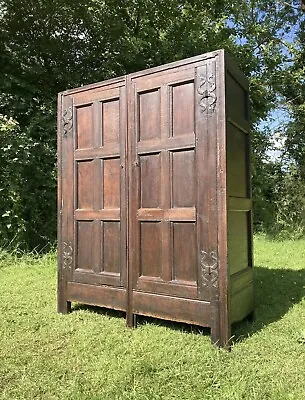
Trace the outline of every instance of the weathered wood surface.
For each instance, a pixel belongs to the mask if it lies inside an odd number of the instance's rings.
[[[253,308],[250,158],[247,81],[223,51],[217,51],[112,80],[64,92],[59,95],[58,120],[58,158],[59,162],[58,219],[58,308],[60,312],[69,312],[72,300],[126,311],[128,325],[133,326],[137,314],[193,323],[211,328],[213,342],[223,346],[229,342],[231,322],[245,317]]]

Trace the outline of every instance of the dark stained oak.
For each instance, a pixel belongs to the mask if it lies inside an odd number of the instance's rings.
[[[103,239],[102,241],[103,245],[102,254],[101,253],[102,259],[103,271],[113,273],[120,274],[120,255],[118,251],[120,244],[120,222],[112,221],[105,221],[101,224],[103,224],[103,236],[102,234]]]
[[[126,144],[127,130],[126,89],[125,80],[118,79],[109,84],[101,85],[94,90],[84,91],[71,91],[71,94],[61,94],[59,105],[61,112],[59,119],[59,158],[60,162],[59,181],[59,191],[61,198],[59,205],[59,246],[61,253],[61,262],[59,266],[59,276],[65,276],[65,286],[70,282],[92,285],[107,285],[121,288],[126,286],[127,211],[126,206]],[[69,303],[72,299],[61,289],[63,283],[59,287],[59,298],[64,297]],[[120,295],[122,300],[121,309],[125,309],[125,297]],[[59,303],[59,311],[64,310],[64,300]]]
[[[119,143],[119,130],[120,116],[120,112],[119,105],[120,107],[119,99],[113,99],[115,100],[106,101],[100,104],[102,108],[101,113],[101,117],[103,129],[102,130],[102,138],[101,143],[102,141],[103,146],[113,143]]]
[[[193,133],[194,131],[194,81],[192,81],[188,83],[187,82],[179,85],[175,85],[171,87],[172,105],[171,111],[172,115],[172,136],[177,136],[184,135],[188,133]]]
[[[104,159],[103,164],[103,178],[104,186],[103,184],[104,189],[103,196],[103,209],[113,209],[120,208],[120,158],[113,158],[111,159]]]
[[[139,141],[150,139],[155,139],[160,138],[160,91],[158,87],[157,89],[138,94],[137,100],[138,104],[139,119],[138,136]]]
[[[77,164],[77,191],[78,189],[77,198],[77,209],[92,209],[93,205],[94,183],[95,182],[94,178],[94,160],[89,161],[82,161]]]
[[[189,150],[171,152],[171,164],[172,178],[171,182],[172,196],[171,195],[172,203],[172,207],[175,208],[183,207],[183,208],[195,206],[195,183],[194,179],[195,173],[195,153],[193,149]]]
[[[82,149],[92,148],[94,139],[93,124],[93,108],[92,104],[86,106],[80,107],[76,109],[77,136],[77,148]]]
[[[254,308],[253,282],[252,207],[251,192],[248,81],[224,51],[220,50],[114,79],[59,93],[58,115],[58,311],[65,313],[71,311],[71,302],[76,301],[126,311],[127,326],[135,326],[137,314],[211,327],[211,341],[219,346],[228,347],[231,336],[231,324],[251,314]]]
[[[173,247],[173,264],[172,279],[179,281],[188,281],[197,284],[197,264],[196,260],[197,256],[196,251],[196,226],[194,222],[190,222],[188,223],[179,221],[181,222],[173,222],[172,225]]]
[[[141,208],[156,208],[160,207],[161,203],[161,174],[160,176],[161,168],[161,153],[146,155],[139,158],[140,179],[141,179],[140,186],[141,184],[141,197],[140,201],[141,205]]]
[[[183,298],[164,296],[157,294],[138,292],[134,293],[134,310],[136,314],[139,314],[182,322],[204,326],[209,326],[208,322],[211,318],[210,314],[211,312],[211,308],[209,303],[201,301]]]

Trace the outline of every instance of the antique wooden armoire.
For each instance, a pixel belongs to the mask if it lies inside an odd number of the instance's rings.
[[[249,120],[247,80],[224,51],[220,50],[102,82],[59,93],[58,116],[58,311],[65,313],[71,309],[71,301],[126,311],[127,324],[131,327],[135,322],[135,315],[144,315],[210,327],[213,342],[223,347],[229,342],[231,324],[251,314],[254,307],[253,290]]]

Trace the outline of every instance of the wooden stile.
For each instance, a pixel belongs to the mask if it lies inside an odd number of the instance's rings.
[[[220,346],[227,346],[231,336],[231,323],[242,319],[253,312],[252,234],[248,86],[247,80],[225,52],[220,50],[103,82],[59,93],[58,118],[58,312],[69,312],[73,301],[126,311],[127,325],[134,326],[136,315],[146,315],[210,327],[212,340]]]

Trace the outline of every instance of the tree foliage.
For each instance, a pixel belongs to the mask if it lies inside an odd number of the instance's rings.
[[[250,81],[254,147],[254,195],[257,213],[256,227],[266,226],[267,216],[274,215],[276,208],[273,200],[268,199],[276,182],[275,175],[279,177],[284,173],[282,167],[267,160],[266,155],[271,146],[270,135],[266,135],[261,127],[261,121],[267,117],[274,108],[288,104],[292,125],[287,128],[286,153],[299,167],[305,163],[300,153],[304,145],[302,134],[304,123],[304,112],[300,113],[304,103],[304,80],[300,79],[304,63],[304,51],[301,46],[304,18],[300,13],[298,1],[291,4],[284,1],[246,0],[229,3],[222,0],[209,0],[205,2],[197,0],[182,1],[174,0],[86,0],[79,2],[68,0],[1,0],[0,5],[0,82],[1,146],[0,167],[3,172],[0,179],[2,195],[1,204],[0,232],[5,241],[28,248],[42,247],[56,238],[56,95],[59,91],[202,53],[219,48],[224,48],[233,54]]]

